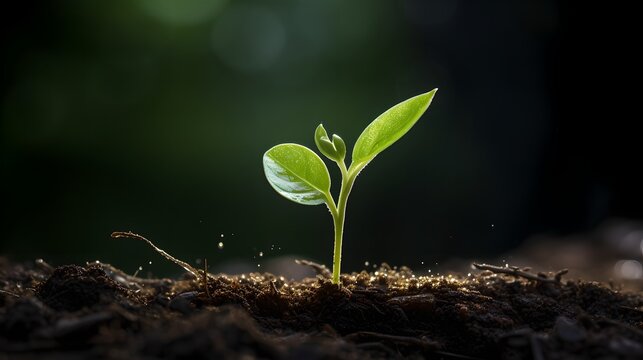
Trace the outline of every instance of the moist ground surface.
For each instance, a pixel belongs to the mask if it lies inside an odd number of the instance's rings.
[[[208,275],[207,282],[186,275],[184,279],[142,279],[129,276],[106,264],[72,265],[54,268],[43,262],[19,265],[0,259],[0,359],[145,359],[168,358],[193,359],[365,359],[398,358],[459,359],[577,359],[610,358],[643,359],[643,297],[640,292],[627,292],[599,283],[564,279],[557,281],[552,276],[529,280],[519,276],[483,271],[461,276],[433,277],[415,276],[409,268],[392,269],[385,265],[370,273],[363,272],[342,276],[342,287],[332,285],[321,269],[318,277],[293,282],[270,274],[253,273],[240,276]]]

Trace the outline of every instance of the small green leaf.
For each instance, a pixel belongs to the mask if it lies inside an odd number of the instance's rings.
[[[268,181],[277,192],[288,199],[304,205],[318,205],[326,202],[329,195],[331,182],[329,172],[321,158],[311,150],[304,146],[290,143],[275,146],[267,151],[263,157],[265,175]]]
[[[437,90],[437,88],[429,92],[413,97],[394,106],[383,113],[367,126],[358,139],[354,147],[352,157],[353,166],[362,168],[376,156],[401,138],[417,121],[429,106]]]

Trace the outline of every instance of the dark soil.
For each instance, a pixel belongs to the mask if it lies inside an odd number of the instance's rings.
[[[640,293],[626,293],[599,283],[569,280],[543,281],[487,271],[476,271],[471,276],[417,277],[408,268],[392,269],[385,265],[373,273],[362,273],[343,276],[343,287],[334,286],[323,275],[297,282],[271,275],[254,273],[241,276],[209,276],[206,288],[203,279],[143,279],[130,277],[106,264],[74,265],[53,268],[41,261],[30,267],[0,261],[0,359],[87,359],[154,359],[158,358],[197,359],[361,359],[398,358],[461,359],[643,359],[643,297]]]

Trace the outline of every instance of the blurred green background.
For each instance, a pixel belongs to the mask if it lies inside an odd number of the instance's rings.
[[[190,260],[207,257],[211,265],[235,262],[254,264],[282,255],[295,255],[330,264],[332,255],[332,221],[324,207],[305,207],[284,200],[271,189],[264,177],[260,158],[267,148],[282,142],[295,142],[314,147],[312,134],[321,121],[329,132],[340,134],[351,147],[366,124],[395,103],[439,86],[440,90],[428,112],[405,138],[376,159],[359,177],[349,203],[344,246],[344,270],[359,270],[365,261],[421,266],[450,257],[488,256],[519,245],[526,236],[542,231],[564,231],[590,227],[609,215],[610,183],[597,180],[582,166],[568,177],[569,186],[553,186],[566,162],[550,162],[574,147],[557,147],[576,123],[563,123],[561,139],[559,122],[573,104],[564,101],[571,81],[563,70],[580,55],[565,50],[565,43],[574,43],[569,6],[555,1],[312,1],[139,0],[135,1],[62,1],[25,4],[4,12],[4,44],[1,110],[2,224],[1,254],[20,259],[43,257],[56,264],[99,259],[131,271],[143,263],[146,269],[161,274],[176,271],[140,242],[109,239],[112,230],[130,230],[145,235],[179,258]],[[582,210],[561,220],[568,210]],[[337,171],[329,166],[337,185]]]

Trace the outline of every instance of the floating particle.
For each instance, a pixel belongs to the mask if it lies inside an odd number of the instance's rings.
[[[218,244],[218,248],[221,249],[225,248],[224,247],[224,243],[223,242],[219,242]]]

